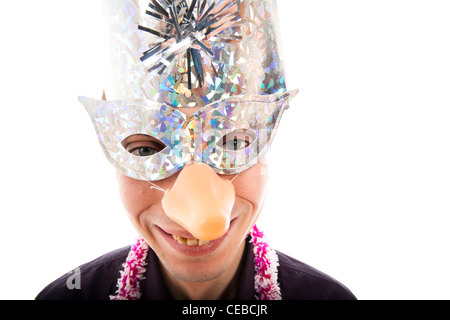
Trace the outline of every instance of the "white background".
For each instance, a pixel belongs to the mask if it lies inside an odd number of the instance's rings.
[[[300,88],[300,93],[283,119],[271,155],[270,188],[260,223],[274,247],[325,272],[346,284],[359,299],[449,299],[450,273],[449,241],[450,201],[450,5],[448,1],[388,0],[314,0],[306,1],[280,0],[280,14],[289,88]],[[88,117],[77,98],[80,94],[100,98],[103,85],[102,60],[101,0],[2,1],[0,5],[1,156],[0,197],[0,299],[32,299],[46,285],[61,275],[106,252],[129,244],[135,239],[135,233],[119,201],[114,170],[103,155]]]

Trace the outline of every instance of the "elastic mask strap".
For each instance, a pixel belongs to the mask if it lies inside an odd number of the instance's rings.
[[[234,177],[229,181],[232,182],[241,174],[239,173],[234,176],[236,177]]]
[[[146,181],[153,186],[150,187],[150,189],[155,189],[164,193],[165,193],[168,191],[158,186],[150,181]]]

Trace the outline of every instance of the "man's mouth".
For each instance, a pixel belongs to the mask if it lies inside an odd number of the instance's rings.
[[[198,240],[200,239],[192,238],[186,238],[179,236],[174,235],[172,234],[173,239],[177,241],[178,243],[182,245],[195,246],[202,246],[206,245],[210,243],[210,241]]]
[[[230,227],[225,235],[220,238],[213,240],[201,240],[195,237],[186,230],[166,228],[157,227],[160,231],[161,234],[172,247],[179,252],[186,255],[191,256],[197,256],[206,255],[211,253],[217,249],[225,239],[228,233],[232,228],[234,224],[235,220],[234,218],[230,223]]]

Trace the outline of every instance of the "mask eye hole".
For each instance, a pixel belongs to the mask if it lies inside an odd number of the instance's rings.
[[[122,146],[129,152],[134,155],[142,157],[146,157],[154,155],[160,152],[167,147],[166,145],[156,138],[148,135],[142,134],[136,134],[128,137],[122,141]]]
[[[245,149],[251,145],[255,140],[255,135],[248,130],[240,129],[227,134],[221,138],[217,144],[220,147],[226,150],[232,151],[236,151]]]

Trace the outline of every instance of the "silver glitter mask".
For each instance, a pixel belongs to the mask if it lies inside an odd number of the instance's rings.
[[[205,106],[189,117],[176,108],[148,100],[115,101],[96,100],[80,96],[81,101],[87,110],[96,129],[99,140],[105,154],[112,164],[124,174],[134,179],[149,181],[155,181],[167,178],[191,163],[206,163],[218,174],[236,174],[248,169],[257,163],[265,154],[271,144],[283,113],[289,107],[289,101],[298,91],[294,91],[281,94],[235,96]]]
[[[239,95],[264,95],[285,92],[284,69],[280,54],[276,0],[105,0],[104,4],[107,23],[107,42],[108,54],[106,95],[110,100],[146,99],[174,107],[184,107],[189,106],[202,107],[216,101]]]

